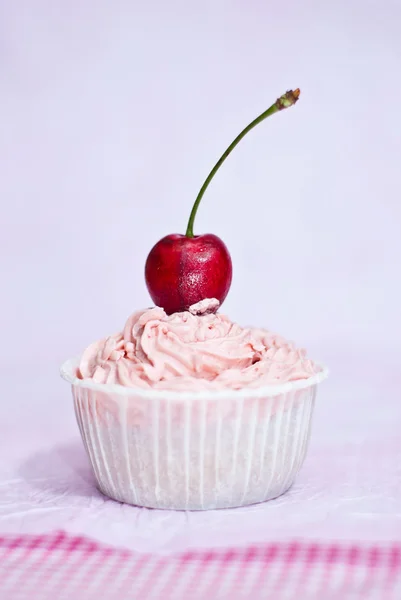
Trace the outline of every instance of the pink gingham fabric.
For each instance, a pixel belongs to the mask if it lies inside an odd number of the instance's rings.
[[[188,552],[177,555],[140,554],[101,545],[86,538],[69,536],[61,532],[49,535],[0,537],[0,599],[5,600],[62,600],[66,599],[89,600],[133,599],[138,600],[162,599],[166,600],[263,599],[338,600],[356,599],[371,600],[399,600],[401,596],[401,545],[369,546],[303,543],[299,542],[266,545],[247,548]]]

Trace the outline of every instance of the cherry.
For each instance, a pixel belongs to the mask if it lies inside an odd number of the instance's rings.
[[[222,240],[213,234],[194,235],[193,228],[195,217],[202,197],[215,174],[231,152],[244,136],[258,124],[269,116],[296,103],[300,94],[300,89],[287,91],[269,108],[247,126],[235,139],[219,159],[206,179],[199,192],[192,209],[185,235],[177,234],[168,235],[157,242],[148,255],[145,266],[145,277],[147,288],[154,303],[162,308],[169,314],[186,310],[192,305],[206,298],[216,298],[221,305],[228,293],[232,279],[232,262],[228,249]]]
[[[231,284],[232,276],[232,264],[230,255],[226,246],[220,238],[212,234],[207,234],[191,237],[178,234],[171,234],[161,239],[152,249],[146,262],[145,273],[146,285],[155,304],[162,307],[169,314],[186,310],[192,305],[206,298],[216,298],[221,304],[227,295]]]

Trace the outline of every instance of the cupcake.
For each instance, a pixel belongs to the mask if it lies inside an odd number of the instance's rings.
[[[154,508],[198,510],[241,506],[264,501],[284,493],[292,484],[305,458],[317,386],[326,376],[326,370],[306,357],[306,353],[280,337],[262,329],[242,328],[220,313],[198,314],[196,304],[187,311],[167,315],[163,309],[154,308],[134,313],[128,320],[122,332],[90,345],[78,360],[68,361],[62,368],[62,376],[71,383],[78,426],[100,490],[108,496],[121,502]],[[208,300],[203,305],[215,305],[216,300]]]
[[[222,156],[203,185],[192,210],[185,236],[176,234],[165,237],[153,247],[146,262],[145,279],[155,307],[136,312],[129,317],[122,331],[90,345],[79,358],[67,361],[61,369],[62,377],[71,384],[77,422],[99,489],[110,498],[133,505],[163,509],[199,510],[235,507],[262,502],[280,495],[291,486],[304,460],[308,444],[317,386],[327,375],[327,369],[309,359],[304,350],[265,329],[240,327],[218,311],[230,288],[232,272],[231,258],[225,244],[216,235],[193,236],[193,223],[200,199],[220,165],[247,131],[271,114],[294,104],[300,94],[298,90],[285,94],[241,133]]]

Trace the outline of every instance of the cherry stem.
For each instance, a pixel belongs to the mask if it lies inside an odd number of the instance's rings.
[[[232,151],[246,134],[257,125],[271,115],[284,109],[290,107],[296,103],[300,95],[300,91],[298,88],[294,91],[290,90],[277,99],[275,103],[255,119],[246,127],[241,132],[234,140],[219,159],[216,163],[204,182],[196,198],[190,215],[185,236],[190,238],[194,238],[193,228],[195,219],[199,205],[204,194],[215,174]]]

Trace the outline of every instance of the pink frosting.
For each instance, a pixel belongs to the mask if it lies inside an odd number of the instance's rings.
[[[244,328],[234,323],[226,316],[209,312],[216,309],[216,299],[210,299],[193,306],[188,311],[167,316],[163,309],[157,307],[135,313],[128,319],[122,332],[91,344],[83,353],[78,370],[79,377],[107,384],[119,384],[123,386],[169,390],[199,390],[240,389],[246,387],[257,387],[309,378],[321,369],[307,358],[305,350],[298,349],[290,342],[264,329]]]

